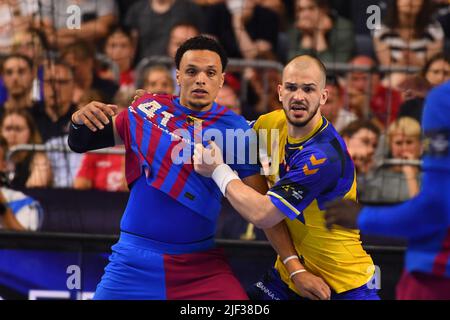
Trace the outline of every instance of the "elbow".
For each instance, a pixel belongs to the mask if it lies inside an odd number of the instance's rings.
[[[69,135],[68,141],[68,145],[71,150],[76,153],[83,153],[87,151],[87,149],[79,144],[74,143]]]
[[[279,221],[275,221],[275,220],[267,209],[259,207],[257,212],[255,212],[253,216],[254,218],[252,222],[257,228],[261,229],[265,229],[270,228],[276,225]]]

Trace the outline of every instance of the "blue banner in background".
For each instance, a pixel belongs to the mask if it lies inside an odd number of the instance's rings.
[[[103,270],[108,261],[109,253],[70,252],[58,251],[0,249],[0,299],[27,299],[31,300],[48,299],[73,299],[82,300],[91,299],[95,291],[96,286],[103,274]]]

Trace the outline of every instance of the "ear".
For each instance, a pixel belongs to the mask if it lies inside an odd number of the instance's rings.
[[[279,83],[277,87],[278,91],[278,98],[281,103],[282,101],[282,95],[281,93],[282,89],[282,85],[280,84]]]
[[[222,88],[224,84],[225,78],[226,73],[222,73],[221,76],[219,88]]]
[[[328,98],[329,93],[328,89],[322,89],[320,99],[320,105],[324,105],[326,102]]]
[[[177,68],[176,71],[176,81],[178,86],[180,86],[180,79],[179,81],[180,73],[180,72]]]

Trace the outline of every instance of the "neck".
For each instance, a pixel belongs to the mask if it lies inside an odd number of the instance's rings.
[[[185,107],[191,110],[198,112],[202,112],[210,110],[212,107],[213,103],[210,104],[204,107],[197,107],[189,104],[185,98],[184,100],[181,96],[180,98],[180,104]]]
[[[399,28],[402,29],[414,29],[415,22],[416,20],[416,16],[411,14],[404,14],[404,13],[399,15]],[[400,30],[403,31],[405,30]]]
[[[128,71],[131,67],[131,63],[129,59],[122,59],[118,61],[117,62],[118,67],[119,65],[119,69],[121,73]]]
[[[307,137],[310,133],[311,135],[312,131],[317,128],[320,122],[321,124],[322,118],[320,111],[318,110],[316,114],[306,125],[302,127],[298,127],[293,125],[288,122],[288,136],[294,139],[301,139]]]
[[[5,108],[8,109],[18,109],[29,108],[32,104],[31,95],[26,94],[28,95],[17,96],[19,97],[10,96],[6,102],[5,103]]]
[[[45,110],[50,119],[54,122],[55,122],[62,116],[67,113],[70,107],[70,104],[63,104],[65,105],[54,106],[50,105],[46,105],[45,108]]]

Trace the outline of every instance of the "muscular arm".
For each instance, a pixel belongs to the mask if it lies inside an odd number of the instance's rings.
[[[245,184],[240,180],[233,180],[228,185],[226,191],[226,197],[234,208],[247,220],[254,224],[259,228],[265,229],[272,227],[284,219],[285,215],[273,205],[268,195],[261,194]]]
[[[272,227],[264,229],[266,235],[272,246],[276,251],[281,258],[284,259],[289,256],[293,255],[297,255],[296,251],[294,246],[288,229],[284,221],[282,221]],[[255,175],[243,179],[243,182],[249,187],[259,192],[262,197],[268,190],[267,184],[264,177],[259,175]],[[303,268],[299,261],[297,267]]]

